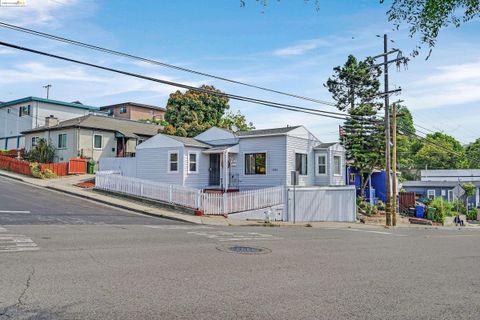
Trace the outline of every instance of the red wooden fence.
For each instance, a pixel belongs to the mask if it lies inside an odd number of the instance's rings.
[[[61,163],[57,163],[39,164],[39,165],[41,172],[43,172],[47,169],[51,170],[54,173],[58,176],[64,176],[68,175],[68,164],[67,162],[63,162]]]
[[[72,158],[70,159],[69,160],[69,165],[68,174],[86,174],[87,170],[87,161],[86,159],[78,158]]]
[[[399,195],[399,208],[400,212],[408,212],[410,208],[411,208],[415,207],[416,201],[416,196],[415,192],[400,192]]]
[[[30,167],[29,162],[15,159],[6,156],[0,155],[0,169],[8,170],[14,172],[30,176],[32,176],[31,170]]]

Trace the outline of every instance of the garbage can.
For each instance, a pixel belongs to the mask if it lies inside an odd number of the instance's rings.
[[[88,161],[87,164],[87,173],[90,174],[94,174],[95,162],[93,161]]]
[[[429,220],[433,220],[431,221],[435,220],[435,216],[436,208],[432,207],[429,207],[427,211],[427,219]]]
[[[424,218],[424,213],[425,209],[424,206],[418,205],[415,208],[415,217],[418,218]]]

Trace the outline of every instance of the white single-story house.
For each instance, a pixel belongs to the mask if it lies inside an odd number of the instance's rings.
[[[203,189],[212,189],[233,190],[283,185],[292,185],[291,171],[299,171],[299,186],[334,186],[345,185],[345,149],[338,143],[323,143],[303,126],[292,126],[279,128],[236,132],[214,127],[192,138],[158,134],[137,146],[135,163],[136,167],[136,178]]]

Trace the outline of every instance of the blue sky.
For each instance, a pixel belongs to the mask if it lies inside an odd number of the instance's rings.
[[[20,8],[0,7],[0,20],[142,56],[263,86],[323,100],[331,101],[331,97],[323,85],[336,65],[343,64],[350,53],[362,58],[380,53],[383,49],[382,41],[374,35],[386,33],[395,41],[393,45],[408,53],[417,43],[415,39],[409,38],[405,28],[394,32],[384,13],[388,7],[373,0],[339,1],[321,0],[320,11],[316,11],[313,3],[305,4],[303,0],[270,1],[269,7],[264,8],[253,0],[246,0],[247,6],[241,9],[239,0],[128,1],[58,0],[27,0],[27,6]],[[457,29],[452,28],[442,31],[432,57],[425,62],[425,52],[409,64],[408,70],[391,72],[391,87],[403,87],[402,95],[391,99],[403,99],[412,111],[416,123],[430,129],[443,131],[454,136],[465,144],[480,136],[477,130],[479,119],[476,112],[480,100],[480,23],[477,19]],[[91,69],[0,47],[0,102],[31,95],[45,97],[44,84],[52,84],[51,98],[68,101],[80,100],[84,103],[98,106],[125,101],[134,101],[164,106],[170,93],[176,88]],[[225,92],[334,111],[332,107],[310,103],[210,79],[32,37],[8,30],[0,29],[1,40],[144,74],[194,85],[212,84]],[[338,139],[338,126],[342,121],[232,101],[231,110],[239,110],[259,128],[304,124],[323,141],[334,141]]]

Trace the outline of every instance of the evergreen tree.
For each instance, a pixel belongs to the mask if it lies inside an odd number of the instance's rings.
[[[344,123],[344,132],[340,139],[345,148],[347,160],[358,170],[361,177],[360,193],[364,196],[364,190],[373,170],[384,167],[385,143],[384,125],[377,115],[382,106],[379,93],[380,85],[379,78],[381,74],[380,68],[375,65],[373,59],[368,58],[364,61],[359,61],[351,54],[344,65],[335,67],[333,76],[326,81],[326,86],[337,104],[337,108],[342,111],[346,110],[350,116]]]

